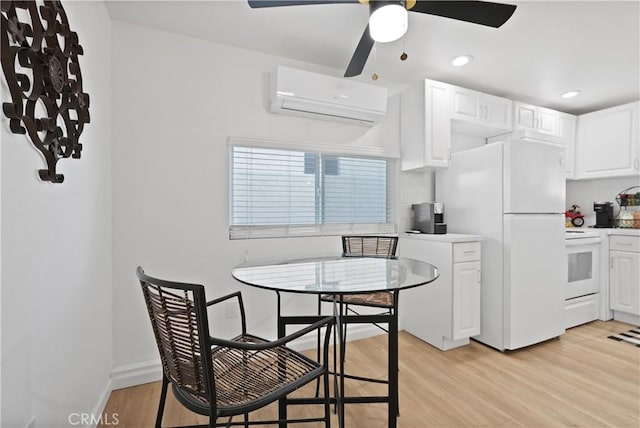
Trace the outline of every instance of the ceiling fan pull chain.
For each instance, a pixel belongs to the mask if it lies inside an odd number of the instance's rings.
[[[378,69],[377,68],[377,46],[374,45],[373,50],[374,66],[374,70]],[[374,81],[378,80],[379,77],[377,73],[375,72],[374,72],[371,77]]]
[[[402,41],[403,45],[402,49],[402,53],[400,57],[401,61],[405,61],[408,57],[407,53],[406,52],[406,36],[404,36]]]

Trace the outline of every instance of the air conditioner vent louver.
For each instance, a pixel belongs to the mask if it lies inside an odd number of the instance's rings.
[[[336,121],[368,126],[372,126],[380,120],[386,114],[387,96],[387,89],[381,86],[294,69],[278,65],[277,71],[274,73],[271,94],[271,112],[303,116],[325,120]]]

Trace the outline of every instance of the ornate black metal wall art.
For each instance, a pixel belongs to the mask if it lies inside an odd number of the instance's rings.
[[[64,176],[56,172],[57,161],[62,158],[80,158],[82,146],[78,141],[85,124],[89,122],[89,95],[82,90],[82,79],[78,58],[84,52],[78,41],[78,35],[71,30],[62,4],[58,1],[9,1],[1,0],[1,60],[3,72],[10,92],[12,102],[3,103],[3,112],[10,122],[11,132],[18,134],[27,134],[33,144],[44,156],[48,168],[39,170],[41,180],[62,184]]]

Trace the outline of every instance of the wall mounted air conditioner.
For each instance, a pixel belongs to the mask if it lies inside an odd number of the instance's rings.
[[[306,116],[326,120],[345,122],[361,125],[372,126],[385,115],[387,106],[387,88],[381,86],[290,68],[279,65],[273,75],[271,97],[271,111],[277,113]]]

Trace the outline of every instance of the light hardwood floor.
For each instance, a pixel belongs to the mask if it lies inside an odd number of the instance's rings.
[[[640,347],[608,339],[607,335],[620,333],[634,326],[613,321],[605,322],[597,321],[568,330],[561,338],[517,351],[502,353],[473,341],[470,345],[445,352],[436,349],[405,332],[400,333],[400,415],[398,422],[399,428],[418,427],[586,427],[640,428]],[[159,398],[160,382],[113,391],[105,410],[107,414],[118,413],[119,428],[153,427]],[[370,376],[386,371],[386,334],[348,343],[347,371]],[[346,407],[346,427],[373,428],[386,426],[386,406],[381,404],[353,404]],[[204,423],[207,419],[188,412],[169,393],[163,425],[170,426]],[[353,382],[347,384],[347,391],[352,395],[383,391],[384,386]],[[290,414],[302,417],[322,413],[318,406],[298,407],[291,407]],[[252,414],[252,419],[274,418],[277,412],[274,405]],[[334,414],[331,426],[338,426]],[[309,427],[322,425],[304,424]]]

